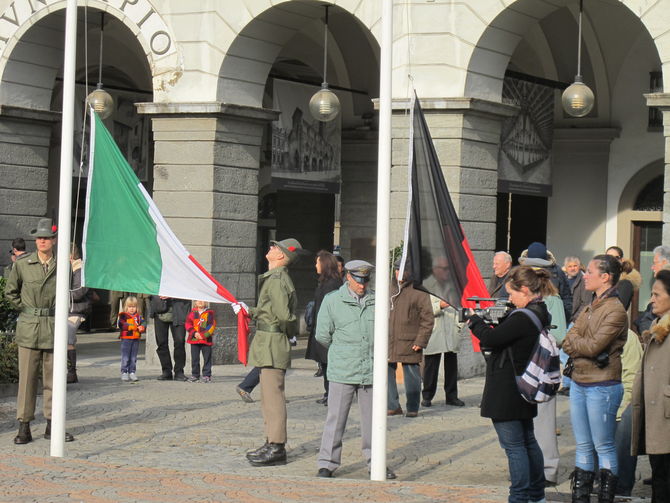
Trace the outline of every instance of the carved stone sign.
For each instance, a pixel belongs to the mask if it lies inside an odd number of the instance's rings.
[[[137,35],[139,41],[145,51],[152,70],[154,91],[163,91],[168,86],[173,85],[181,77],[183,66],[180,53],[168,26],[154,8],[149,0],[89,0],[88,6],[104,10],[119,19],[134,32],[140,31]],[[46,15],[65,7],[66,2],[62,0],[14,0],[0,16],[0,52],[2,61],[0,71],[4,71],[4,65],[9,57],[4,51],[12,49],[18,37],[24,33],[27,28]]]

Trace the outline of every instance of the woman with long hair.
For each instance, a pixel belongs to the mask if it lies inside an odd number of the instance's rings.
[[[328,390],[327,369],[328,353],[328,349],[315,340],[315,330],[318,313],[325,295],[342,287],[342,280],[338,268],[338,261],[332,253],[322,250],[317,253],[315,268],[318,275],[318,284],[314,294],[313,323],[310,330],[307,348],[305,358],[319,362],[319,368],[324,380],[324,396],[316,402],[327,406]]]
[[[512,503],[529,503],[544,502],[545,492],[544,462],[542,453],[534,434],[533,418],[537,415],[537,405],[528,402],[520,395],[516,382],[516,377],[522,375],[539,337],[540,331],[532,315],[544,326],[550,325],[550,316],[542,297],[558,294],[551,281],[549,272],[544,269],[536,269],[526,266],[518,266],[510,272],[505,287],[509,295],[509,300],[516,308],[530,310],[533,315],[523,311],[509,314],[497,327],[492,327],[477,315],[470,316],[469,322],[472,332],[480,341],[482,347],[490,349],[491,354],[487,361],[485,385],[481,405],[481,416],[491,418],[500,443],[507,456],[511,482],[508,501]]]
[[[568,333],[561,348],[572,358],[567,366],[572,382],[570,390],[571,420],[576,443],[575,467],[572,476],[572,503],[588,503],[597,468],[599,480],[599,503],[613,502],[616,489],[618,465],[615,443],[616,415],[623,395],[621,354],[627,338],[628,322],[626,312],[618,296],[617,287],[622,268],[620,262],[612,255],[597,255],[589,262],[584,278],[585,288],[595,294],[592,303],[583,310]],[[594,449],[598,456],[598,467],[595,466]]]
[[[667,339],[670,332],[670,270],[660,270],[656,275],[652,290],[652,312],[657,318],[643,335],[645,346],[641,367],[636,376],[633,390],[632,449],[633,454],[648,454],[652,472],[652,503],[670,502],[670,343]]]

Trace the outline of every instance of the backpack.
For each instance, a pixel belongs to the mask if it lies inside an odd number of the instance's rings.
[[[561,384],[560,362],[559,351],[555,338],[551,334],[547,327],[543,327],[541,322],[535,313],[528,309],[523,308],[514,310],[511,314],[521,312],[527,315],[540,331],[538,340],[532,352],[524,372],[521,376],[517,376],[514,369],[518,391],[527,402],[535,404],[549,402],[555,395]],[[514,368],[511,348],[508,348],[510,359]]]

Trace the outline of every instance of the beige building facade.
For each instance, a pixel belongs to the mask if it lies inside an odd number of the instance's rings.
[[[394,0],[393,82],[392,243],[400,243],[407,195],[408,103],[414,88],[422,103],[451,195],[483,275],[488,277],[493,251],[507,248],[515,255],[533,240],[545,241],[557,258],[575,254],[585,259],[616,243],[648,270],[649,252],[656,244],[670,244],[670,152],[665,136],[670,134],[670,94],[665,95],[664,72],[670,60],[670,0],[586,0],[583,21],[582,75],[597,97],[594,109],[586,118],[571,118],[561,110],[560,95],[576,74],[578,0]],[[238,298],[253,304],[256,280],[268,240],[295,235],[311,251],[338,245],[344,258],[374,258],[377,139],[377,114],[374,108],[379,82],[380,0],[329,1],[328,81],[342,102],[337,140],[339,151],[339,190],[287,190],[273,179],[274,124],[283,112],[276,82],[287,82],[318,90],[323,75],[324,2],[308,0],[80,0],[77,56],[78,116],[83,116],[84,98],[98,80],[100,32],[103,26],[102,82],[115,99],[115,112],[105,122],[182,243]],[[40,216],[55,216],[58,200],[58,171],[65,1],[59,0],[0,0],[0,240],[6,250],[12,237],[25,236]],[[311,262],[295,270],[302,305],[309,300],[315,284]],[[73,166],[73,183],[85,186],[85,167]],[[230,344],[221,343],[217,361],[225,361],[231,353]],[[232,318],[221,312],[222,327],[232,326]],[[75,227],[80,228],[84,217],[80,209]],[[81,135],[74,158],[80,159]],[[83,203],[83,188],[74,196]]]

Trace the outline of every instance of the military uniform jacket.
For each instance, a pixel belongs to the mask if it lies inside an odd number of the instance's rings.
[[[54,262],[46,275],[36,253],[32,252],[27,257],[15,262],[5,288],[5,296],[12,306],[20,311],[16,329],[16,342],[18,346],[36,349],[52,349],[54,338],[54,316],[56,289],[56,257],[53,258]]]
[[[290,344],[288,339],[298,335],[297,298],[294,285],[285,266],[281,266],[273,269],[259,276],[258,281],[259,293],[257,307],[249,309],[249,313],[256,324],[256,333],[252,341],[249,354],[249,363],[256,367],[271,367],[281,369],[287,369],[290,365]]]

